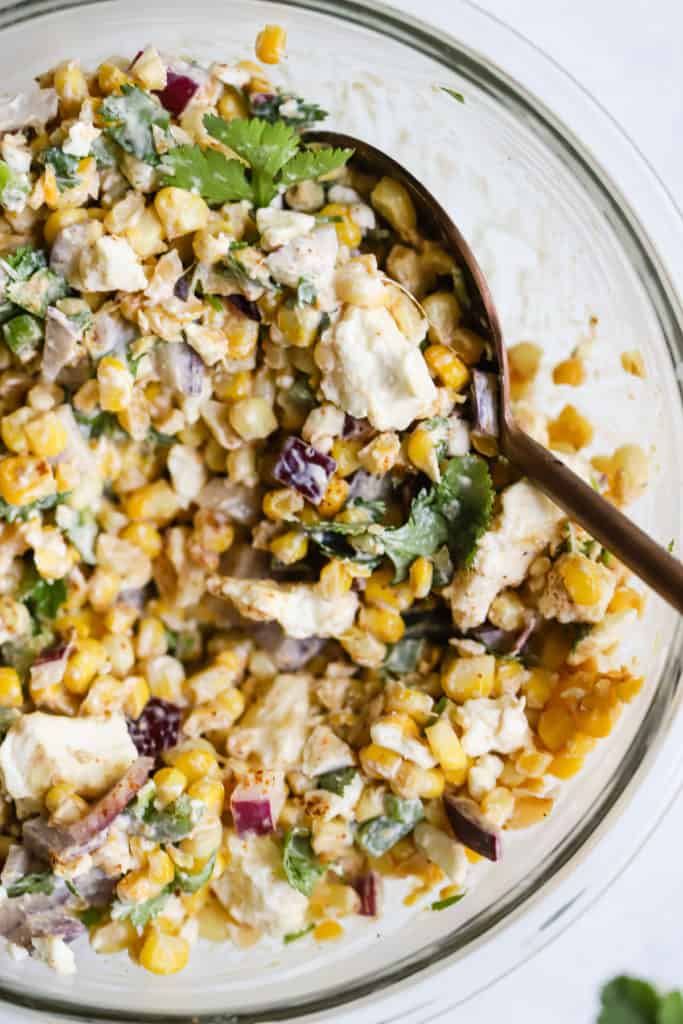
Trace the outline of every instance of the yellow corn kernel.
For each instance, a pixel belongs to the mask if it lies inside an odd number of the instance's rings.
[[[4,443],[8,449],[17,454],[27,453],[28,447],[28,442],[25,431],[26,426],[34,414],[30,408],[23,406],[1,419],[0,434]]]
[[[535,377],[539,369],[542,353],[541,347],[531,342],[521,342],[508,349],[508,361],[511,374],[529,380]]]
[[[307,535],[299,531],[293,530],[280,535],[272,540],[270,544],[270,549],[273,555],[282,563],[286,565],[294,564],[307,556],[309,543]]]
[[[433,705],[433,700],[430,695],[420,690],[406,686],[398,680],[387,685],[385,693],[385,706],[388,711],[394,711],[406,714],[422,725],[428,721]]]
[[[106,613],[104,620],[104,626],[109,633],[116,634],[125,634],[130,632],[138,614],[136,609],[131,605],[120,604],[109,609]]]
[[[74,796],[75,792],[74,786],[70,783],[62,782],[54,785],[47,791],[44,798],[46,809],[52,814],[58,811],[61,806],[68,800]]]
[[[297,348],[307,348],[312,345],[317,336],[322,315],[313,305],[293,305],[283,304],[278,310],[276,323],[278,327],[282,332],[288,344]]]
[[[508,821],[514,810],[515,802],[515,798],[509,789],[501,786],[497,786],[484,795],[481,802],[481,810],[488,820],[494,825],[501,828]]]
[[[322,879],[316,886],[312,894],[308,909],[311,916],[315,919],[326,915],[336,918],[346,916],[353,913],[357,913],[360,907],[360,900],[356,891],[350,886],[337,881],[329,881]]]
[[[610,695],[604,698],[592,695],[588,695],[580,704],[575,716],[578,728],[592,737],[603,738],[609,735],[621,712],[621,704],[613,703]]]
[[[647,487],[649,476],[649,461],[647,456],[640,446],[632,444],[619,447],[613,454],[608,474],[611,492],[616,502],[621,505],[630,504],[642,495]]]
[[[470,375],[467,366],[452,350],[443,345],[437,344],[432,344],[425,349],[424,357],[433,376],[439,377],[444,384],[453,390],[458,391],[467,385]]]
[[[600,601],[603,585],[603,579],[599,567],[589,559],[580,554],[572,554],[565,557],[559,567],[559,571],[566,589],[572,601],[577,605],[592,606]]]
[[[166,480],[161,479],[145,485],[130,493],[125,500],[124,505],[126,515],[133,521],[150,520],[164,526],[175,517],[179,509],[178,498],[171,486]]]
[[[105,356],[99,363],[97,369],[97,379],[99,395],[99,404],[104,411],[119,412],[127,408],[132,398],[134,380],[129,370],[120,359],[110,356]]]
[[[381,568],[374,572],[367,583],[364,595],[366,603],[398,611],[405,611],[410,607],[413,601],[412,591],[409,585],[401,584],[394,586],[389,585],[393,577],[393,572],[391,568]]]
[[[585,380],[585,367],[581,359],[577,357],[571,357],[559,363],[553,370],[553,382],[557,385],[566,385],[576,387],[580,386]]]
[[[437,482],[440,478],[439,461],[434,441],[430,432],[423,427],[418,426],[409,436],[406,443],[406,453],[411,462],[433,480]]]
[[[109,62],[104,62],[98,67],[97,78],[99,88],[104,95],[108,95],[112,93],[120,90],[123,85],[130,84],[134,84],[132,79],[113,63]]]
[[[199,800],[206,805],[208,811],[211,815],[220,817],[222,813],[225,799],[225,791],[221,780],[203,778],[196,781],[191,784],[187,791],[190,798]]]
[[[615,691],[616,695],[620,701],[627,703],[634,699],[640,692],[644,683],[644,677],[627,677],[626,679],[618,681],[615,685]]]
[[[364,773],[372,778],[379,778],[391,781],[396,775],[402,763],[402,758],[395,752],[387,748],[372,743],[358,751],[361,765]]]
[[[430,749],[444,771],[451,776],[461,774],[464,782],[468,765],[468,760],[458,737],[448,719],[444,715],[434,724],[425,728],[425,733]]]
[[[593,428],[587,419],[572,405],[567,405],[562,410],[557,418],[549,422],[548,427],[550,446],[559,450],[574,452],[578,451],[590,443],[593,437]]]
[[[328,518],[339,512],[346,502],[349,494],[349,485],[346,481],[335,474],[330,478],[324,495],[318,507],[318,511],[321,517]]]
[[[564,779],[570,778],[577,774],[583,766],[584,762],[584,757],[562,753],[553,758],[548,768],[549,774],[557,778]]]
[[[640,378],[646,378],[646,368],[642,353],[636,349],[622,352],[620,359],[622,367],[627,373]]]
[[[644,606],[644,595],[630,587],[620,587],[615,592],[607,608],[607,613],[612,614],[632,609],[636,610],[639,616],[642,614]]]
[[[443,793],[445,786],[445,779],[444,772],[439,768],[425,769],[411,762],[403,761],[400,766],[392,782],[392,787],[398,794],[407,798],[438,799]]]
[[[300,512],[304,505],[304,500],[299,493],[288,487],[270,491],[264,495],[262,506],[264,514],[273,521],[277,522],[283,519],[288,519]]]
[[[320,573],[319,584],[320,591],[326,599],[331,600],[340,597],[351,589],[353,578],[345,563],[337,559],[333,559],[323,567]]]
[[[557,671],[565,664],[567,657],[571,650],[572,640],[569,632],[558,623],[550,623],[543,637],[540,658],[542,667],[551,671]]]
[[[513,813],[506,822],[506,829],[519,829],[529,827],[541,821],[549,815],[555,802],[552,798],[518,794],[515,798],[515,805]]]
[[[199,747],[183,751],[173,757],[172,762],[173,766],[186,777],[189,784],[210,775],[215,775],[217,768],[217,763],[214,755],[207,749]]]
[[[68,440],[67,430],[58,414],[53,412],[48,412],[28,422],[25,427],[25,434],[29,447],[33,454],[47,458],[56,457],[64,451]]]
[[[547,749],[553,752],[560,750],[571,738],[576,730],[573,717],[568,709],[562,705],[553,705],[544,709],[541,713],[538,724],[538,734]]]
[[[214,394],[219,401],[226,402],[236,401],[240,399],[248,397],[251,393],[253,381],[252,374],[247,370],[223,375],[216,379],[214,383]],[[182,435],[183,443],[192,444],[191,440]],[[195,428],[187,428],[188,433]],[[196,446],[201,442],[202,438]]]
[[[64,228],[71,225],[82,222],[88,219],[88,213],[83,207],[65,207],[54,211],[50,214],[44,224],[43,229],[44,238],[46,243],[51,246],[55,239],[57,234]]]
[[[183,189],[171,186],[160,189],[156,194],[154,200],[154,207],[163,227],[166,238],[170,240],[205,228],[209,220],[209,208],[201,196]]]
[[[107,659],[106,650],[99,641],[89,638],[77,640],[75,650],[68,659],[64,675],[64,684],[70,692],[80,695],[86,692],[95,676],[103,667]]]
[[[500,696],[506,693],[511,693],[516,694],[520,687],[527,677],[527,673],[523,666],[517,661],[513,659],[500,660],[496,661],[496,679],[494,689],[494,696]]]
[[[94,612],[90,609],[81,609],[79,611],[67,614],[60,614],[57,620],[57,625],[60,631],[65,634],[72,630],[78,638],[90,637],[95,629],[95,617]]]
[[[136,654],[139,659],[156,657],[165,654],[167,650],[167,634],[164,625],[160,619],[149,615],[139,621],[136,643]]]
[[[340,218],[334,225],[340,243],[354,249],[360,244],[362,237],[362,231],[352,218],[349,206],[337,203],[331,203],[324,206],[319,212],[320,216]]]
[[[411,565],[409,573],[409,579],[412,592],[416,600],[427,597],[431,590],[433,577],[433,566],[427,557],[421,556],[416,559]]]
[[[60,201],[60,193],[58,189],[55,172],[52,167],[48,165],[45,170],[42,177],[42,181],[44,200],[49,209],[56,209]]]
[[[322,942],[333,941],[341,938],[344,933],[343,926],[335,920],[325,920],[316,925],[313,932],[313,938],[317,941]]]
[[[71,60],[59,66],[54,73],[54,87],[60,99],[60,107],[62,116],[69,116],[77,113],[83,101],[88,95],[87,82],[78,62]]]
[[[226,120],[246,118],[248,115],[248,106],[242,94],[232,87],[226,87],[224,94],[220,97],[217,107],[219,115]]]
[[[192,835],[182,841],[180,849],[182,853],[192,857],[196,860],[204,861],[209,858],[222,841],[222,824],[219,818],[206,813],[200,823],[195,829]]]
[[[542,751],[538,751],[530,748],[521,751],[515,758],[514,765],[515,769],[523,776],[535,779],[543,776],[552,760],[552,756]]]
[[[546,705],[552,693],[555,683],[555,678],[552,672],[542,668],[532,668],[529,672],[527,679],[522,683],[522,691],[525,695],[527,699],[527,706],[532,709],[541,709]]]
[[[453,653],[448,652],[441,674],[441,681],[443,689],[447,696],[460,703],[470,699],[490,696],[494,688],[496,664],[494,656],[488,655],[480,655],[462,658]]]
[[[136,721],[139,718],[151,696],[150,688],[146,679],[143,676],[135,675],[126,678],[125,683],[127,691],[123,705],[123,709],[128,716]]]
[[[99,954],[110,954],[131,948],[137,941],[137,933],[129,919],[111,921],[95,926],[90,933],[90,942],[95,952]]]
[[[345,478],[351,475],[360,467],[360,463],[358,459],[358,454],[363,445],[363,441],[356,439],[336,439],[333,444],[331,453],[337,464],[336,475],[340,477]]]
[[[278,64],[283,57],[286,43],[286,33],[285,29],[278,25],[268,24],[258,34],[256,39],[255,52],[258,60],[266,64]]]
[[[149,877],[153,884],[163,888],[173,880],[175,875],[175,871],[173,863],[168,854],[163,849],[159,849],[152,852],[149,856],[147,869]]]
[[[356,627],[350,627],[339,639],[341,645],[350,657],[356,664],[369,668],[376,668],[380,666],[386,657],[387,651],[386,646],[371,634],[365,632]]]
[[[164,976],[176,973],[184,969],[188,962],[190,949],[189,943],[179,935],[170,935],[152,928],[145,939],[141,948],[139,957],[140,965],[152,973]]]
[[[56,486],[51,467],[44,459],[23,455],[4,457],[0,462],[0,497],[10,505],[24,505],[55,494]]]
[[[163,806],[172,802],[178,798],[185,790],[187,785],[187,780],[184,774],[175,767],[164,767],[156,772],[153,777],[156,789],[156,797]]]
[[[361,609],[358,620],[359,627],[367,630],[381,642],[392,644],[398,642],[402,637],[405,631],[405,624],[400,614],[391,610],[374,607],[366,607]]]
[[[12,708],[21,706],[23,702],[23,697],[20,677],[15,669],[10,667],[0,667],[0,707],[5,708]]]
[[[158,529],[149,523],[143,522],[135,522],[126,527],[121,533],[121,537],[138,547],[147,555],[151,558],[155,558],[160,554],[162,547],[162,539]]]
[[[373,189],[370,197],[372,205],[375,209],[404,240],[414,241],[417,234],[416,229],[417,217],[414,205],[407,189],[400,183],[389,177],[383,177]]]
[[[429,323],[428,339],[433,343],[451,346],[454,339],[455,333],[462,318],[462,309],[454,293],[447,291],[439,291],[427,296],[421,304]]]
[[[272,407],[264,397],[254,396],[235,402],[230,408],[228,416],[231,426],[243,440],[248,441],[261,440],[273,433],[279,426]]]
[[[114,572],[97,567],[92,574],[88,582],[88,594],[90,603],[95,610],[103,613],[114,603],[123,586],[123,580]]]

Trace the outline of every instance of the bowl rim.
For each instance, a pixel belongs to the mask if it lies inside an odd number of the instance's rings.
[[[198,1014],[128,1011],[91,1007],[53,996],[32,996],[0,983],[0,1004],[42,1011],[70,1020],[126,1022],[133,1024],[265,1024],[327,1013],[370,996],[383,995],[412,979],[421,982],[482,945],[494,928],[500,933],[545,898],[590,852],[609,829],[616,812],[630,803],[649,771],[667,734],[682,698],[680,671],[683,661],[683,621],[677,620],[655,692],[635,734],[601,796],[573,835],[563,837],[524,881],[512,887],[494,910],[482,911],[445,938],[422,949],[408,961],[376,972],[342,987],[328,988],[324,994],[303,997],[280,1007]],[[672,361],[683,358],[683,310],[669,273],[639,218],[615,182],[566,123],[535,94],[486,55],[427,22],[373,0],[283,0],[257,0],[265,7],[291,8],[323,15],[388,37],[433,60],[481,88],[503,88],[508,109],[531,119],[555,154],[561,153],[592,191],[606,202],[620,233],[625,232],[645,273],[644,284],[661,326]],[[583,100],[616,130],[661,192],[680,230],[683,223],[683,213],[659,175],[625,130],[593,96],[567,70],[516,29],[470,0],[457,1],[512,35],[582,94]],[[76,8],[96,8],[110,0],[21,0],[0,10],[0,30]],[[623,872],[637,850],[581,906],[570,922],[567,916],[553,938],[595,903]],[[680,778],[637,849],[646,843],[683,786]],[[534,949],[497,973],[496,980],[525,962],[539,950]],[[541,927],[549,926],[573,904],[572,900]],[[676,384],[683,407],[683,379]],[[477,993],[471,992],[453,1008]]]

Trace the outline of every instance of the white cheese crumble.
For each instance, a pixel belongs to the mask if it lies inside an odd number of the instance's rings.
[[[310,677],[304,674],[286,673],[275,677],[260,696],[248,709],[236,727],[231,732],[228,742],[228,749],[233,756],[243,759],[254,757],[265,767],[277,769],[287,769],[299,764],[306,739],[310,712]]]
[[[88,123],[79,120],[72,124],[69,129],[68,136],[62,147],[64,152],[77,157],[87,157],[91,151],[93,144],[101,134],[101,130]]]
[[[305,744],[302,759],[302,772],[311,778],[341,768],[353,766],[355,762],[353,751],[349,745],[338,737],[328,725],[319,725],[312,731]]]
[[[469,757],[479,757],[492,751],[505,754],[510,753],[527,745],[530,739],[530,731],[524,710],[526,701],[522,698],[504,696],[496,699],[482,698],[472,699],[455,708],[456,721],[463,731],[461,738],[462,747]]]
[[[469,769],[467,781],[469,792],[473,799],[479,801],[484,795],[495,787],[498,778],[504,767],[502,760],[493,754],[486,754],[478,759]]]
[[[311,284],[317,293],[319,307],[323,309],[334,308],[335,302],[332,283],[338,251],[338,243],[336,231],[333,225],[327,225],[317,228],[308,234],[295,238],[268,256],[266,260],[268,269],[277,282],[296,289],[302,277]]]
[[[196,448],[182,444],[174,444],[170,449],[167,459],[167,467],[175,491],[184,507],[196,499],[207,480],[207,473],[203,458]]]
[[[302,639],[315,636],[324,637],[340,636],[348,630],[353,623],[359,602],[356,594],[351,591],[339,597],[331,599],[325,597],[317,585],[301,583],[281,584],[271,580],[249,580],[227,577],[220,577],[208,582],[210,591],[231,600],[239,612],[247,618],[258,621],[276,620],[286,633],[293,638]]]
[[[128,767],[137,758],[137,751],[129,735],[124,715],[116,713],[105,718],[97,717],[72,718],[59,715],[34,712],[22,716],[12,725],[0,747],[0,770],[5,791],[14,799],[40,799],[55,784],[63,782],[72,784],[79,793],[87,797],[100,795],[122,777]]]
[[[46,937],[36,937],[32,939],[32,945],[35,953],[60,975],[73,975],[76,971],[76,966],[74,953],[64,941],[58,936],[48,936]]]
[[[58,107],[58,100],[56,91],[52,88],[42,89],[36,86],[30,91],[14,95],[8,94],[0,94],[0,131],[3,132],[32,127],[40,128],[57,115]]]
[[[97,240],[93,246],[85,250],[80,256],[79,269],[84,291],[121,291],[132,292],[144,290],[147,286],[147,280],[144,270],[136,253],[125,239],[111,236],[105,236]]]
[[[629,634],[638,619],[636,609],[629,609],[622,612],[606,615],[603,621],[593,626],[589,633],[578,642],[567,657],[568,665],[579,665],[590,659],[594,659],[599,673],[617,671],[625,665],[630,658],[623,646],[625,637]]]
[[[436,765],[436,759],[426,745],[419,740],[411,737],[405,736],[398,725],[385,720],[380,720],[372,724],[370,731],[372,741],[377,744],[393,751],[423,768],[428,769]]]
[[[257,209],[256,218],[258,230],[261,236],[260,243],[265,250],[274,250],[286,244],[299,236],[304,236],[311,232],[316,224],[315,217],[305,213],[277,209],[270,207]]]
[[[413,835],[416,846],[425,856],[442,870],[452,884],[463,886],[466,879],[468,868],[468,862],[465,847],[452,838],[439,828],[425,822],[420,822],[415,828]]]
[[[321,389],[326,398],[357,418],[366,417],[377,430],[405,430],[412,421],[429,415],[436,396],[436,389],[421,351],[402,334],[390,313],[384,308],[366,308],[348,306],[341,317],[324,334],[315,352],[316,361],[323,372]]]

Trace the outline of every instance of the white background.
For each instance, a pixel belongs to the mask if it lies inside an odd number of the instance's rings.
[[[664,988],[683,986],[683,859],[680,846],[683,833],[683,803],[681,799],[639,856],[591,912],[541,954],[461,1010],[450,1013],[439,1024],[497,1024],[500,1019],[527,1024],[592,1024],[597,1015],[597,993],[602,982],[623,970],[652,978]],[[576,77],[627,130],[683,207],[683,3],[678,0],[485,0],[480,5],[527,37]],[[450,0],[393,0],[394,5],[457,34],[457,26],[449,16]],[[0,1009],[1,1024],[17,1024],[28,1017],[9,1017]],[[348,1024],[354,1013],[345,1010],[339,1024]]]
[[[538,956],[462,1009],[448,1014],[438,1024],[493,1024],[501,1019],[534,1024],[591,1024],[596,1018],[600,984],[619,972],[629,972],[653,979],[664,988],[683,987],[683,858],[680,851],[683,834],[683,800],[679,800],[649,844],[589,914]],[[483,0],[479,6],[512,26],[569,71],[621,123],[674,195],[680,208],[683,203],[683,4],[678,0]],[[449,0],[393,0],[393,5],[458,35],[454,18],[449,18]]]

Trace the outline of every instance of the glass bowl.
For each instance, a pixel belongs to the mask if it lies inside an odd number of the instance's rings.
[[[249,57],[256,33],[265,22],[278,22],[289,29],[288,61],[273,77],[330,109],[329,125],[369,139],[401,160],[440,197],[471,242],[490,280],[509,342],[534,339],[546,349],[536,397],[550,413],[569,401],[588,412],[596,427],[594,450],[606,452],[630,439],[652,449],[655,479],[635,515],[664,543],[681,541],[681,401],[679,377],[683,318],[675,288],[683,286],[681,218],[658,180],[617,127],[573,81],[514,33],[462,0],[451,0],[448,16],[459,29],[456,41],[370,2],[235,0],[195,0],[189,9],[155,0],[118,0],[85,4],[44,0],[0,10],[0,44],[5,90],[21,89],[37,73],[70,56],[92,65],[112,53],[132,54],[149,41],[165,51],[223,60]],[[0,997],[7,1003],[79,1020],[216,1024],[242,1024],[300,1018],[321,1021],[354,1002],[354,1020],[407,1020],[465,1000],[538,950],[602,892],[644,842],[680,786],[683,721],[676,719],[683,634],[676,616],[653,597],[631,641],[643,664],[648,683],[608,739],[590,756],[583,772],[563,787],[555,811],[543,825],[509,837],[501,865],[474,867],[468,897],[445,913],[405,907],[395,894],[381,922],[352,921],[338,943],[316,946],[311,939],[241,951],[200,943],[186,972],[165,979],[146,974],[123,955],[98,957],[81,942],[78,975],[64,979],[34,961],[0,963]],[[590,382],[581,389],[549,388],[549,369],[579,343],[589,347]],[[627,376],[620,367],[621,351],[640,348],[649,368],[646,381]],[[464,94],[460,105],[440,85]]]

